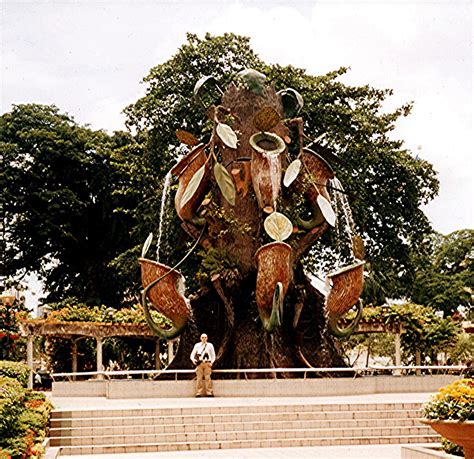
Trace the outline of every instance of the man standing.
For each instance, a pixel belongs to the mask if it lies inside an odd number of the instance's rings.
[[[208,336],[204,332],[201,336],[201,341],[195,344],[192,352],[190,356],[191,360],[196,367],[197,380],[196,385],[196,397],[205,397],[203,396],[213,397],[212,382],[211,380],[212,366],[215,360],[215,353],[214,346],[208,342]]]

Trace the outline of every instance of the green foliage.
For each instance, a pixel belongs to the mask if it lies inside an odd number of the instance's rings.
[[[474,357],[474,334],[460,333],[455,343],[448,351],[449,358],[453,364],[460,363],[465,363],[472,362]]]
[[[48,305],[54,309],[45,320],[48,322],[89,322],[119,324],[144,324],[146,323],[143,311],[140,305],[135,305],[129,308],[124,308],[117,310],[104,305],[91,307],[79,302],[73,298],[69,298],[61,303],[52,303]],[[151,311],[155,321],[161,325],[165,326],[170,324],[165,317],[156,311]]]
[[[22,363],[10,361],[2,360],[0,362],[0,377],[2,376],[12,378],[17,380],[23,387],[27,387],[28,379],[30,371],[28,366]]]
[[[52,406],[43,393],[34,392],[23,387],[19,381],[11,378],[0,376],[0,454],[7,454],[14,459],[27,458],[37,455],[43,450],[41,444],[46,435],[49,418]]]
[[[133,338],[119,338],[111,337],[103,340],[103,359],[105,367],[112,370],[136,370],[147,369],[151,370],[155,369],[155,341]],[[70,340],[55,338],[50,338],[48,342],[48,353],[51,365],[55,372],[72,372],[72,346]],[[78,371],[96,371],[96,341],[91,338],[89,339],[82,339],[77,342],[78,361],[77,359]]]
[[[438,393],[433,396],[430,401],[424,404],[422,409],[424,417],[428,419],[441,420],[452,420],[461,421],[474,420],[474,379],[466,378],[454,382],[447,386],[440,389]]]
[[[432,237],[429,241],[430,252],[424,256],[420,256],[417,263],[416,281],[413,286],[411,296],[414,301],[431,306],[448,314],[454,313],[458,306],[464,306],[468,312],[473,311],[474,275],[474,230],[466,230],[455,231],[447,236]]]
[[[412,360],[417,350],[430,359],[427,363],[433,363],[438,352],[444,351],[450,347],[454,342],[456,337],[460,330],[460,326],[453,321],[451,317],[445,318],[438,317],[433,309],[428,307],[408,303],[408,304],[383,308],[383,320],[387,323],[399,323],[403,326],[404,332],[401,337],[406,360]]]
[[[369,334],[353,334],[347,339],[339,343],[341,347],[347,363],[351,366],[353,366],[355,362],[364,351],[373,357],[383,357],[393,359],[395,354],[395,348],[394,335],[390,333],[371,333]],[[353,357],[354,361],[351,361],[351,356]],[[396,364],[393,360],[391,364]]]
[[[434,363],[438,352],[448,352],[455,347],[461,336],[461,326],[450,317],[446,318],[439,317],[432,308],[410,303],[400,305],[393,305],[381,307],[365,307],[362,318],[362,322],[379,322],[389,325],[401,325],[404,331],[401,336],[401,342],[404,353],[404,359],[406,364],[413,362],[416,350],[420,351],[427,363]],[[355,314],[351,311],[347,316],[348,321]]]
[[[221,249],[210,248],[206,251],[201,251],[197,253],[202,258],[201,267],[196,276],[201,283],[207,282],[214,276],[220,275],[219,276],[229,281],[236,280],[239,274],[237,259],[231,255],[228,251]]]

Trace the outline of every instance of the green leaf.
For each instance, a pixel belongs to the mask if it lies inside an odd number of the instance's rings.
[[[300,171],[301,167],[301,162],[298,158],[289,165],[286,171],[284,176],[283,183],[285,187],[289,187],[291,184],[297,177]]]
[[[225,145],[231,148],[236,149],[238,140],[237,136],[231,127],[226,124],[222,123],[218,123],[216,130],[216,132],[219,137]]]
[[[148,252],[150,246],[153,239],[153,233],[151,232],[148,236],[144,244],[142,249],[141,256],[143,258],[145,257],[147,252]]]
[[[217,162],[216,162],[214,166],[214,174],[218,185],[224,197],[231,205],[235,206],[235,201],[236,191],[234,181],[232,177],[223,165]]]
[[[198,188],[204,176],[206,164],[204,164],[193,176],[189,182],[184,192],[181,200],[180,207],[183,208],[193,196]]]

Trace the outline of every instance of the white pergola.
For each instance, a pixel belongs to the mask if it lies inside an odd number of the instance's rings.
[[[96,340],[96,360],[97,372],[102,372],[104,369],[102,348],[104,339],[112,337],[125,337],[146,339],[155,341],[155,368],[159,370],[161,365],[160,358],[160,340],[150,329],[147,324],[124,324],[104,323],[82,322],[49,322],[46,320],[27,320],[21,322],[21,334],[27,338],[26,360],[30,369],[30,373],[28,387],[33,388],[34,352],[34,337],[41,336],[62,338],[71,340],[72,346],[72,372],[77,374],[77,344],[79,340],[87,338],[92,338]],[[168,359],[172,360],[174,351],[173,342],[169,340],[168,345]]]

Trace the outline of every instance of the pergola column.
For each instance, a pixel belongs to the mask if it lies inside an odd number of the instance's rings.
[[[33,388],[33,372],[34,350],[34,335],[28,333],[27,338],[27,346],[26,350],[27,356],[27,366],[29,367],[30,371],[28,379],[28,388],[31,389]]]
[[[399,329],[395,334],[395,366],[399,367],[400,365],[401,367],[401,332]],[[395,369],[393,375],[396,376],[401,376],[401,370],[399,369]]]
[[[96,343],[97,341],[96,350],[97,372],[102,372],[103,370],[103,361],[102,342],[103,338],[101,337],[96,337]],[[98,379],[103,379],[103,375],[98,375]]]
[[[72,344],[72,371],[73,373],[77,373],[78,369],[78,354],[77,339],[73,339],[71,340]],[[75,381],[76,379],[76,375],[73,375],[72,379]]]
[[[415,352],[415,365],[417,366],[421,366],[421,353],[419,349],[416,349]],[[421,370],[417,369],[416,371],[416,375],[419,376],[421,375]]]

